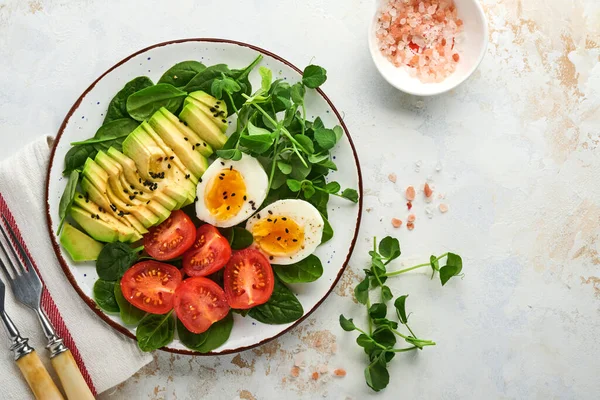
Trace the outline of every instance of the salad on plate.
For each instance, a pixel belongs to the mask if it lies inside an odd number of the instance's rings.
[[[233,312],[266,324],[286,324],[302,318],[305,310],[287,284],[314,282],[323,274],[323,264],[314,253],[317,247],[334,237],[326,208],[331,195],[358,203],[358,191],[327,180],[328,173],[338,169],[330,152],[343,135],[341,126],[325,127],[321,118],[307,119],[305,94],[326,82],[326,70],[314,64],[305,68],[299,83],[274,78],[270,68],[257,67],[263,57],[259,54],[249,66],[235,70],[224,64],[207,66],[198,61],[181,61],[167,70],[156,84],[143,75],[130,80],[111,100],[102,125],[91,139],[72,143],[65,157],[64,175],[69,178],[59,205],[59,233],[61,245],[74,262],[95,261],[98,278],[93,289],[95,304],[105,312],[119,315],[123,323],[134,328],[140,349],[148,352],[168,345],[175,336],[189,349],[205,354],[226,343],[234,323]],[[257,68],[260,75],[261,86],[254,91],[248,75]]]

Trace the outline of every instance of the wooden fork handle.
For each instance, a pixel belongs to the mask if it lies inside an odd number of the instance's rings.
[[[66,395],[69,400],[93,400],[94,397],[83,377],[69,349],[63,352],[51,358],[52,364],[59,378]]]
[[[36,399],[41,400],[63,400],[63,397],[39,358],[36,352],[32,350],[32,352],[18,359],[16,362],[33,393]]]

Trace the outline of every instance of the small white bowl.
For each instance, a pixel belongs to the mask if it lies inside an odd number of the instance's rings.
[[[455,72],[439,83],[422,83],[418,77],[413,77],[408,73],[408,68],[395,66],[383,55],[379,49],[376,31],[379,10],[381,6],[386,4],[388,0],[378,0],[375,14],[369,28],[368,37],[370,53],[375,64],[381,75],[393,86],[406,93],[421,96],[430,96],[446,92],[454,88],[466,80],[476,69],[483,59],[488,42],[488,29],[486,17],[480,4],[477,0],[454,0],[459,18],[464,22],[463,30],[456,39],[455,47],[460,56]]]

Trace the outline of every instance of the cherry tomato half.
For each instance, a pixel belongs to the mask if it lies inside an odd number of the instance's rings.
[[[183,271],[190,276],[207,276],[223,268],[231,256],[232,251],[228,241],[213,225],[206,224],[201,226],[197,229],[195,242],[192,246],[183,256]]]
[[[225,267],[224,280],[225,295],[230,306],[236,309],[247,309],[267,302],[271,296],[274,288],[274,277],[272,268],[266,257],[258,251],[253,249],[246,249],[235,252]]]
[[[178,257],[191,247],[194,242],[195,236],[195,227],[190,217],[180,210],[175,210],[165,221],[158,225],[149,229],[149,231],[144,237],[144,247],[150,256],[159,260],[168,260]]]
[[[154,261],[144,261],[134,265],[126,271],[121,280],[120,284],[123,296],[134,306],[144,311],[155,314],[164,314],[170,311],[173,307],[174,294],[176,289],[180,284],[182,280],[182,274],[176,267],[166,264]]]
[[[188,330],[197,334],[205,332],[212,324],[224,318],[228,313],[230,308],[225,297],[225,293],[221,287],[210,279],[202,277],[192,277],[183,281],[175,292],[175,296],[174,305],[176,314],[179,319]]]

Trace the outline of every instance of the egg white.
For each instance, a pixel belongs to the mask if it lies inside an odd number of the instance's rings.
[[[290,199],[286,199],[276,201],[263,209],[248,220],[246,224],[246,229],[252,233],[254,225],[263,219],[269,218],[269,211],[275,216],[286,217],[296,222],[304,231],[304,243],[302,248],[292,254],[287,254],[284,256],[276,256],[269,254],[259,247],[255,242],[252,246],[263,253],[269,259],[271,264],[283,265],[287,265],[295,263],[307,257],[314,252],[321,241],[324,227],[324,222],[322,217],[318,210],[311,204],[304,200]]]
[[[197,187],[196,215],[201,220],[217,227],[230,227],[239,224],[253,215],[263,202],[268,192],[268,177],[259,161],[250,155],[243,154],[241,159],[237,161],[229,160],[218,158],[212,163],[202,176]],[[220,174],[223,169],[229,169],[231,168],[239,172],[246,186],[246,199],[238,213],[231,217],[225,220],[217,219],[205,205],[205,195],[207,195],[207,187],[210,182]]]

